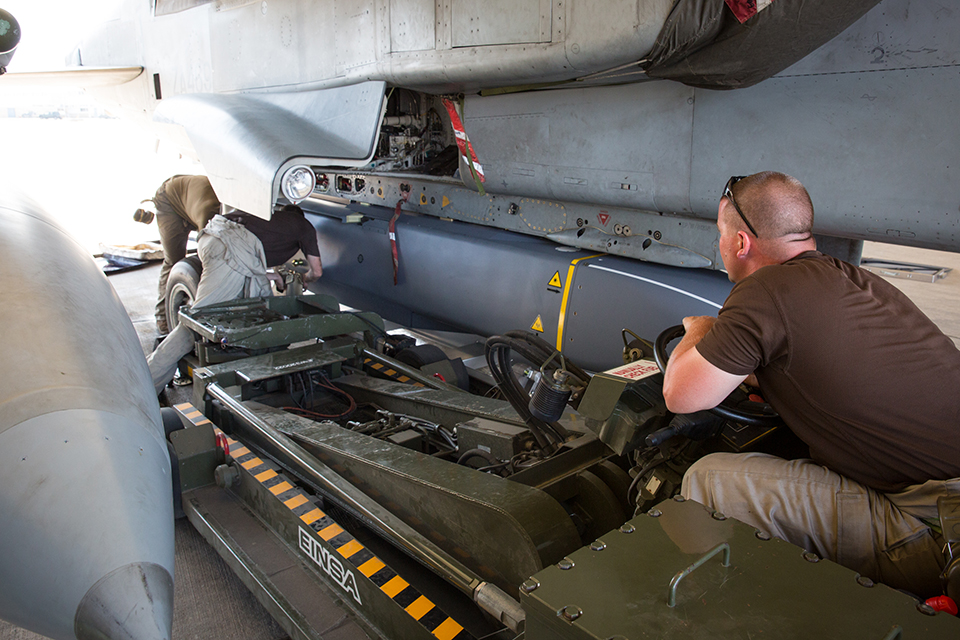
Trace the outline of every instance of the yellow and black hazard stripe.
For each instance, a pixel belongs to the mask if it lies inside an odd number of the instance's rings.
[[[364,358],[364,368],[373,373],[401,383],[409,383],[415,386],[423,387],[424,385],[393,369],[388,366],[369,358]]]
[[[212,425],[212,422],[190,403],[182,403],[180,404],[174,405],[174,409],[182,416],[190,421],[195,426],[200,426],[208,424]]]
[[[322,539],[438,640],[470,640],[474,637],[378,558],[318,507],[310,496],[294,485],[278,471],[274,465],[260,458],[241,443],[228,437],[231,458],[246,470]]]

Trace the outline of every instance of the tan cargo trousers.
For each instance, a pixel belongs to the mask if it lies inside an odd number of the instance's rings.
[[[203,267],[193,307],[197,308],[241,298],[271,296],[272,292],[266,274],[266,262],[262,246],[258,238],[244,227],[221,216],[215,216],[201,233],[198,239],[198,253]],[[173,378],[180,359],[192,351],[195,339],[194,333],[182,325],[177,325],[146,360],[158,395]]]
[[[936,497],[960,492],[960,479],[927,482],[896,493],[884,494],[844,477],[810,460],[786,460],[760,453],[735,454],[718,452],[699,459],[684,475],[681,491],[682,495],[837,563],[876,581],[926,598],[943,593],[938,576],[944,565],[941,535],[925,523],[937,523]]]

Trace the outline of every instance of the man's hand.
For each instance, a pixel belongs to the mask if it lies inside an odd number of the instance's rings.
[[[747,377],[731,374],[714,366],[701,356],[695,347],[711,329],[717,319],[709,316],[684,317],[683,322],[686,334],[671,355],[664,377],[663,395],[669,410],[674,413],[690,413],[715,407]]]
[[[266,273],[268,279],[276,284],[277,292],[283,293],[285,289],[285,282],[283,277],[279,274],[273,271],[268,270]]]
[[[687,348],[694,346],[706,335],[716,322],[717,318],[710,316],[692,316],[683,318],[683,324],[685,331],[685,337],[678,346],[677,351],[685,342],[694,341]]]
[[[306,258],[309,269],[307,273],[303,275],[303,282],[306,283],[313,282],[322,276],[322,264],[319,256],[313,256],[307,255]]]

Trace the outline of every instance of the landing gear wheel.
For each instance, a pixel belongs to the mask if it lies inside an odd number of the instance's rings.
[[[191,306],[196,298],[197,289],[202,271],[202,265],[200,259],[194,255],[186,257],[179,261],[172,267],[168,278],[165,296],[165,302],[168,328],[172,331],[179,323],[178,310],[184,306]]]
[[[722,403],[709,410],[714,414],[727,420],[743,424],[767,427],[779,426],[783,423],[778,413],[767,403],[752,402],[743,391],[738,388],[731,393]],[[654,347],[654,357],[661,370],[665,372],[668,361],[667,346],[671,341],[682,337],[685,333],[684,325],[677,325],[666,329],[657,337]]]

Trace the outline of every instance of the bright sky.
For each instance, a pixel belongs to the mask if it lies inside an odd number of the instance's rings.
[[[9,67],[9,71],[27,71],[62,68],[66,57],[79,41],[97,25],[107,19],[121,0],[0,0],[0,7],[14,15],[21,27],[21,41]]]

